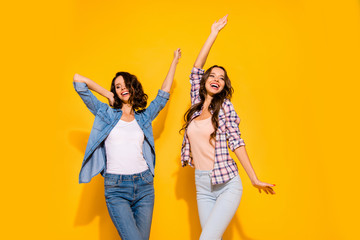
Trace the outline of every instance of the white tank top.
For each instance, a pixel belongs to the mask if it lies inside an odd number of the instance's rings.
[[[120,120],[112,130],[108,136],[105,141],[105,145],[107,161],[107,168],[106,172],[113,174],[133,174],[142,172],[148,169],[148,166],[143,156],[142,150],[144,138],[144,134],[140,127],[135,119],[130,122]]]

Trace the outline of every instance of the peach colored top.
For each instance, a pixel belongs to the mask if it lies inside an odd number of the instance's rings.
[[[210,136],[214,129],[212,124],[211,117],[203,120],[195,120],[197,119],[192,120],[188,126],[187,133],[189,139],[191,152],[194,161],[194,165],[196,169],[201,170],[211,170],[214,168],[215,154],[215,141],[212,139],[210,144]]]

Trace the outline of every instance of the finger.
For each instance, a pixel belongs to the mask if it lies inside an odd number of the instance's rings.
[[[275,185],[276,184],[271,184],[262,182],[262,186],[267,187],[274,187]]]
[[[268,194],[268,191],[265,189],[262,190],[267,194]]]
[[[259,193],[261,193],[261,189],[259,187],[258,189]]]
[[[228,14],[226,15],[222,18],[222,21],[226,22],[227,20]]]
[[[275,191],[270,187],[268,187],[268,191],[272,194],[275,194]]]
[[[227,21],[224,21],[221,25],[221,27],[224,27],[227,23]]]

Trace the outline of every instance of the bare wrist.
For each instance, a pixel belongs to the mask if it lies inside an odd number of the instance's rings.
[[[113,92],[109,92],[107,98],[110,100],[114,98],[114,96]]]
[[[217,37],[217,36],[219,32],[217,31],[211,31],[210,36],[211,37]]]
[[[172,62],[172,64],[173,64],[177,65],[179,61],[177,58],[174,58]]]
[[[251,179],[252,186],[253,185],[257,185],[259,181],[256,177],[255,179]]]

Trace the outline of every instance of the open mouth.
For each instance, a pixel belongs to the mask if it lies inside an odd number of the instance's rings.
[[[215,83],[211,83],[210,86],[215,89],[218,90],[220,86],[219,84]]]
[[[129,94],[129,93],[130,92],[126,91],[120,94],[123,96],[125,96]]]

